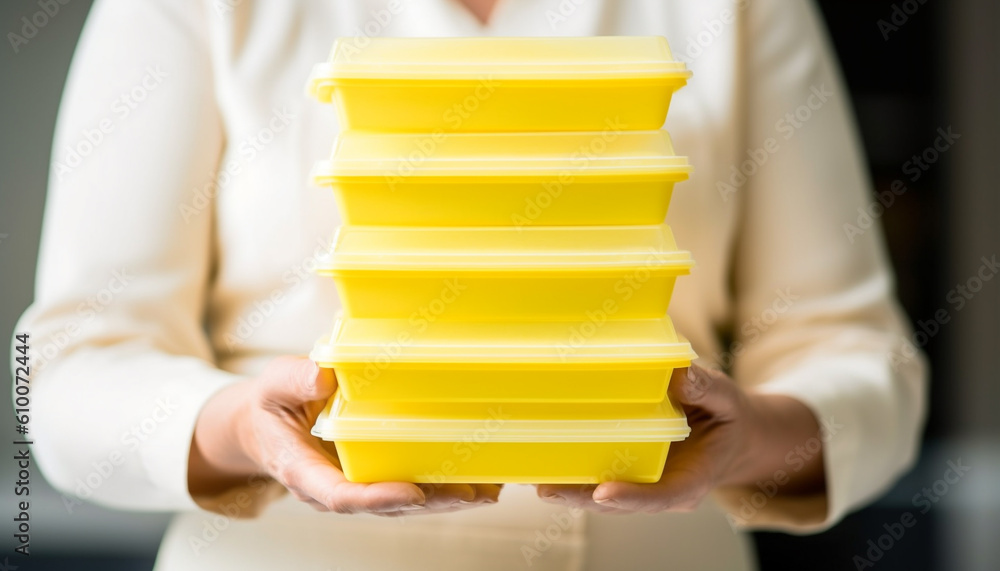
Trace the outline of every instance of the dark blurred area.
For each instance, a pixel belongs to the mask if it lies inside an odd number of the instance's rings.
[[[997,95],[1000,84],[1000,45],[995,27],[1000,20],[1000,3],[988,0],[928,1],[819,0],[855,106],[877,197],[885,207],[881,219],[896,274],[899,297],[918,333],[914,340],[929,355],[932,371],[930,411],[920,463],[883,498],[821,535],[798,537],[769,533],[755,533],[762,570],[919,569],[1000,569],[1000,479],[998,475],[998,356],[1000,345],[1000,285],[984,281],[980,292],[972,292],[981,258],[997,254],[1000,240],[995,218],[1000,212],[997,188],[1000,115]],[[935,488],[951,461],[962,460],[980,478]],[[906,513],[913,514],[917,522],[897,539],[892,533]],[[948,150],[933,147],[939,135],[950,130],[959,136]],[[944,308],[949,320],[940,324],[934,316]],[[924,514],[925,488],[934,502]],[[892,192],[895,181],[905,184],[905,191]]]
[[[1000,253],[1000,187],[1000,89],[1000,3],[995,0],[819,0],[853,99],[875,185],[874,199],[883,198],[880,219],[897,276],[899,296],[910,319],[924,335],[913,338],[929,355],[932,367],[931,409],[921,462],[885,496],[824,534],[799,537],[773,533],[755,533],[762,570],[923,569],[1000,570],[1000,416],[995,409],[1000,401],[1000,280],[980,282],[981,291],[970,291],[982,260]],[[0,330],[7,336],[30,298],[53,127],[66,70],[91,1],[76,0],[61,7],[62,12],[41,32],[50,38],[16,54],[6,45],[2,54],[0,166],[3,205],[0,250],[3,298],[0,302]],[[151,569],[155,550],[167,520],[165,516],[116,513],[92,506],[79,506],[68,514],[59,495],[34,481],[39,494],[32,556],[23,569],[128,570]],[[4,0],[0,6],[4,32],[37,7],[33,0]],[[951,460],[970,465],[969,476],[945,488],[938,486]],[[950,130],[960,135],[947,150],[934,149],[937,138]],[[892,535],[906,513],[917,519],[899,538]],[[947,323],[934,319],[943,308],[949,312]],[[926,511],[914,496],[933,499]],[[8,399],[1,399],[5,419],[10,413]],[[13,478],[4,468],[4,489]],[[956,295],[965,301],[957,310]]]

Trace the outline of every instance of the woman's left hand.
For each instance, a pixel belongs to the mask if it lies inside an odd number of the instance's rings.
[[[688,439],[672,445],[660,480],[652,484],[638,484],[619,481],[608,481],[596,486],[564,485],[539,485],[536,492],[543,500],[613,513],[676,511],[692,511],[715,487],[749,485],[758,480],[770,478],[775,471],[787,466],[785,458],[795,447],[818,435],[819,426],[814,415],[804,404],[790,397],[745,392],[724,372],[694,366],[675,371],[670,387],[671,396],[685,408],[692,431]],[[824,489],[822,451],[808,460],[781,490],[786,493],[806,493]]]

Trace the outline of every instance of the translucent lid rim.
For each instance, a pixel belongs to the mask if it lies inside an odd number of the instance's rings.
[[[601,153],[587,156],[586,169],[581,167],[577,143],[585,144],[592,139],[606,136],[608,132],[596,131],[508,133],[453,133],[446,136],[457,145],[493,143],[502,149],[480,154],[450,155],[442,151],[422,156],[417,164],[407,156],[394,156],[388,151],[381,155],[360,156],[344,156],[344,145],[357,140],[374,139],[379,148],[394,149],[400,145],[411,147],[428,134],[342,132],[337,138],[330,158],[316,162],[310,174],[314,184],[324,186],[333,181],[344,179],[397,176],[403,166],[407,166],[406,177],[469,177],[558,176],[569,170],[576,177],[639,175],[662,175],[665,179],[678,181],[687,179],[694,170],[687,156],[675,154],[672,140],[667,130],[622,131],[616,134],[613,145],[649,145],[645,152],[630,154]],[[558,154],[539,156],[524,151],[525,144],[538,144],[540,139],[542,143],[567,147]]]
[[[652,60],[601,63],[545,62],[510,62],[428,63],[387,62],[383,63],[366,62],[362,63],[328,62],[315,64],[310,73],[308,89],[313,93],[325,87],[333,87],[354,80],[417,80],[421,81],[462,80],[476,81],[505,80],[547,81],[553,78],[591,80],[607,79],[611,80],[628,78],[662,80],[683,85],[693,74],[682,61],[663,61]]]
[[[698,358],[688,339],[677,333],[669,315],[658,319],[638,320],[625,320],[622,324],[655,322],[662,328],[662,337],[675,340],[664,342],[650,342],[642,344],[598,342],[574,346],[571,352],[566,351],[566,343],[541,344],[533,341],[521,343],[489,343],[489,335],[486,343],[436,343],[411,337],[404,350],[396,350],[392,362],[415,364],[436,364],[448,359],[442,366],[475,364],[518,365],[522,364],[535,365],[576,363],[651,364],[682,366]],[[372,363],[374,359],[384,356],[391,343],[347,343],[342,338],[349,322],[391,323],[404,321],[400,319],[346,317],[339,311],[330,334],[319,337],[308,357],[321,366],[331,367],[348,364],[356,365]],[[556,324],[551,322],[529,324],[529,328],[546,328]],[[558,322],[569,327],[571,323]],[[493,323],[483,327],[495,327]]]
[[[429,48],[430,44],[445,45],[473,44],[481,48],[506,45],[506,51],[495,47],[486,56],[476,61],[459,61],[447,56],[437,61],[426,53],[422,59],[393,56],[393,47],[379,53],[380,60],[364,59],[352,61],[364,48],[351,43],[353,38],[338,38],[333,45],[328,60],[315,66],[313,77],[320,81],[324,78],[349,77],[369,78],[389,72],[395,74],[416,73],[425,76],[433,74],[442,77],[468,76],[481,77],[487,72],[501,73],[513,77],[522,77],[564,75],[614,76],[659,74],[685,79],[691,75],[685,62],[675,58],[664,36],[648,36],[526,37],[380,38],[371,41],[396,44],[396,49],[412,55],[412,50],[399,47],[409,42],[418,42]],[[545,56],[545,44],[573,42],[582,53],[582,57],[570,58],[563,54]],[[608,54],[607,46],[624,44],[636,49],[627,49],[615,59],[586,59],[588,54]],[[533,58],[511,56],[511,44],[534,46]]]
[[[318,258],[315,272],[321,275],[335,275],[341,271],[364,270],[477,272],[492,271],[594,271],[618,269],[639,269],[678,275],[688,274],[695,264],[690,251],[662,247],[677,248],[672,232],[667,224],[651,225],[577,226],[410,227],[343,225],[338,229],[327,254]],[[388,232],[398,235],[418,233],[452,234],[461,237],[461,233],[493,233],[519,237],[522,244],[530,242],[523,237],[536,233],[553,232],[557,233],[576,232],[587,233],[582,243],[592,243],[599,233],[612,232],[642,233],[652,231],[661,238],[644,249],[613,250],[596,252],[536,249],[519,249],[513,246],[505,251],[450,251],[443,249],[432,251],[417,251],[385,247],[378,251],[345,252],[337,250],[342,246],[345,235],[363,232]],[[456,243],[456,238],[450,238],[447,243]]]
[[[455,357],[448,363],[465,364],[503,364],[508,363],[523,364],[556,364],[569,362],[598,363],[624,362],[630,364],[664,364],[676,367],[688,364],[698,357],[690,348],[688,344],[679,342],[665,346],[676,347],[675,352],[651,353],[638,353],[631,355],[623,355],[619,353],[604,353],[592,352],[585,355],[577,355],[554,358],[550,355],[544,355],[524,353],[453,353],[427,353],[423,356],[394,357],[392,361],[402,363],[438,363],[441,359]],[[376,362],[368,356],[375,357],[381,353],[361,354],[334,354],[332,349],[328,350],[323,347],[331,347],[324,336],[309,354],[309,359],[326,368],[331,368],[341,364],[367,364]]]
[[[661,403],[637,407],[659,407],[664,416],[657,418],[644,418],[545,420],[504,419],[489,435],[489,442],[676,442],[686,439],[691,431],[683,412],[666,399]],[[488,418],[444,419],[395,418],[390,415],[360,419],[338,419],[347,404],[339,391],[319,416],[311,431],[313,435],[325,440],[342,441],[441,442],[459,441],[482,431],[488,422],[503,415],[503,408],[514,405],[500,403],[484,406],[492,416]]]
[[[663,180],[678,182],[688,179],[694,171],[693,166],[686,162],[686,157],[638,159],[631,165],[628,159],[607,159],[606,163],[616,162],[620,164],[602,164],[598,161],[582,170],[563,161],[538,159],[535,165],[529,166],[519,159],[481,159],[486,164],[484,168],[472,168],[459,159],[446,159],[430,160],[407,172],[407,178],[451,177],[458,178],[499,178],[524,176],[533,177],[554,177],[568,170],[573,171],[574,178],[586,179],[592,177],[614,175],[662,175]],[[313,185],[325,187],[336,181],[350,179],[374,179],[383,180],[388,176],[395,176],[404,161],[393,162],[337,159],[317,161],[311,171],[310,176]]]
[[[565,351],[567,344],[526,342],[521,344],[457,343],[447,344],[413,339],[404,350],[396,350],[392,362],[415,364],[467,365],[471,364],[510,365],[555,365],[573,363],[640,365],[646,364],[677,367],[689,365],[697,356],[687,339],[677,333],[669,316],[655,319],[643,320],[627,320],[623,323],[656,322],[664,328],[664,337],[677,339],[669,342],[629,343],[599,343],[575,345],[570,353]],[[353,365],[368,364],[383,356],[392,343],[345,343],[341,338],[348,321],[369,322],[381,322],[404,321],[384,318],[351,318],[339,313],[330,334],[318,339],[309,355],[310,359],[322,366],[331,367],[348,364]],[[531,325],[544,328],[552,325],[549,321]],[[484,324],[486,328],[495,324]]]
[[[602,259],[595,254],[588,260],[568,260],[573,254],[559,255],[547,253],[539,255],[504,253],[498,255],[482,254],[441,255],[434,259],[436,255],[425,253],[408,255],[392,254],[406,259],[390,260],[378,255],[366,254],[330,254],[318,258],[315,273],[326,276],[333,276],[352,271],[436,271],[481,273],[493,271],[498,272],[594,271],[628,269],[685,275],[696,265],[688,251],[656,252],[660,259],[650,261],[648,254],[629,256],[625,259]],[[508,262],[502,258],[516,258]],[[670,255],[675,259],[662,259]]]

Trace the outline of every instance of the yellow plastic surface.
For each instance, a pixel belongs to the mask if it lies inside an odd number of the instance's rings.
[[[340,133],[330,160],[318,163],[312,174],[315,183],[333,188],[345,224],[426,226],[659,224],[664,221],[674,184],[687,178],[692,170],[686,158],[676,156],[669,136],[665,131],[545,133],[504,133],[439,135],[417,134],[385,134],[351,131]]]
[[[647,226],[426,228],[343,226],[339,230],[330,255],[318,262],[317,273],[333,277],[348,317],[483,321],[504,320],[539,321],[590,321],[661,318],[665,316],[676,278],[689,272],[693,264],[689,252],[679,250],[667,225]]]
[[[487,38],[371,38],[360,48],[354,38],[339,39],[334,45],[329,62],[314,67],[307,90],[321,102],[336,101],[341,128],[400,132],[599,131],[612,122],[630,130],[658,129],[663,125],[673,93],[685,84],[690,74],[683,62],[676,61],[663,37]]]
[[[340,318],[331,335],[318,341],[310,357],[322,367],[335,369],[342,396],[351,401],[456,402],[662,402],[674,367],[687,367],[696,356],[687,341],[677,335],[669,318],[629,321],[512,323]]]
[[[486,442],[478,444],[474,440],[467,442],[335,442],[336,447],[346,478],[353,482],[399,481],[421,483],[452,483],[593,484],[613,480],[640,483],[654,483],[659,480],[670,446],[669,442],[526,443]]]
[[[650,483],[660,479],[670,443],[685,439],[690,432],[683,413],[668,400],[653,404],[420,404],[348,402],[337,396],[329,402],[312,431],[315,436],[334,441],[346,478],[356,482],[401,481],[424,483],[594,483],[611,480]]]

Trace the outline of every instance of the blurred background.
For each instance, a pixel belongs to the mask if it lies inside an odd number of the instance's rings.
[[[870,545],[906,512],[914,513],[917,523],[873,564],[876,569],[924,569],[994,571],[1000,569],[1000,373],[1000,279],[976,283],[982,259],[1000,255],[1000,115],[1000,2],[987,0],[820,0],[853,99],[877,193],[889,190],[896,179],[907,185],[881,217],[898,277],[898,292],[913,324],[927,334],[915,339],[930,356],[933,372],[931,411],[920,463],[881,499],[824,534],[801,537],[766,532],[754,535],[763,571],[859,569],[853,556],[865,557]],[[0,338],[9,339],[17,319],[31,299],[53,132],[60,95],[77,38],[92,2],[88,0],[60,0],[59,11],[37,35],[45,37],[14,49],[9,45],[0,46],[0,271]],[[32,473],[31,560],[16,557],[10,562],[31,570],[59,569],[148,571],[169,516],[115,512],[66,501],[44,483],[36,470]],[[4,531],[0,534],[4,556],[12,553],[13,462],[0,462]],[[15,32],[39,8],[37,0],[4,0],[0,5],[0,32]],[[9,344],[1,344],[0,393],[10,395]],[[962,135],[948,151],[929,153],[941,129]],[[943,482],[949,461],[971,467],[956,484]],[[13,425],[10,398],[0,398],[0,426]],[[953,301],[957,285],[969,284],[969,298],[960,310]],[[916,173],[907,167],[914,155],[925,155],[927,169]],[[928,492],[933,502],[924,514],[913,496]],[[935,312],[948,309],[952,319],[934,327]],[[14,449],[9,442],[0,445],[0,455],[8,459]]]

